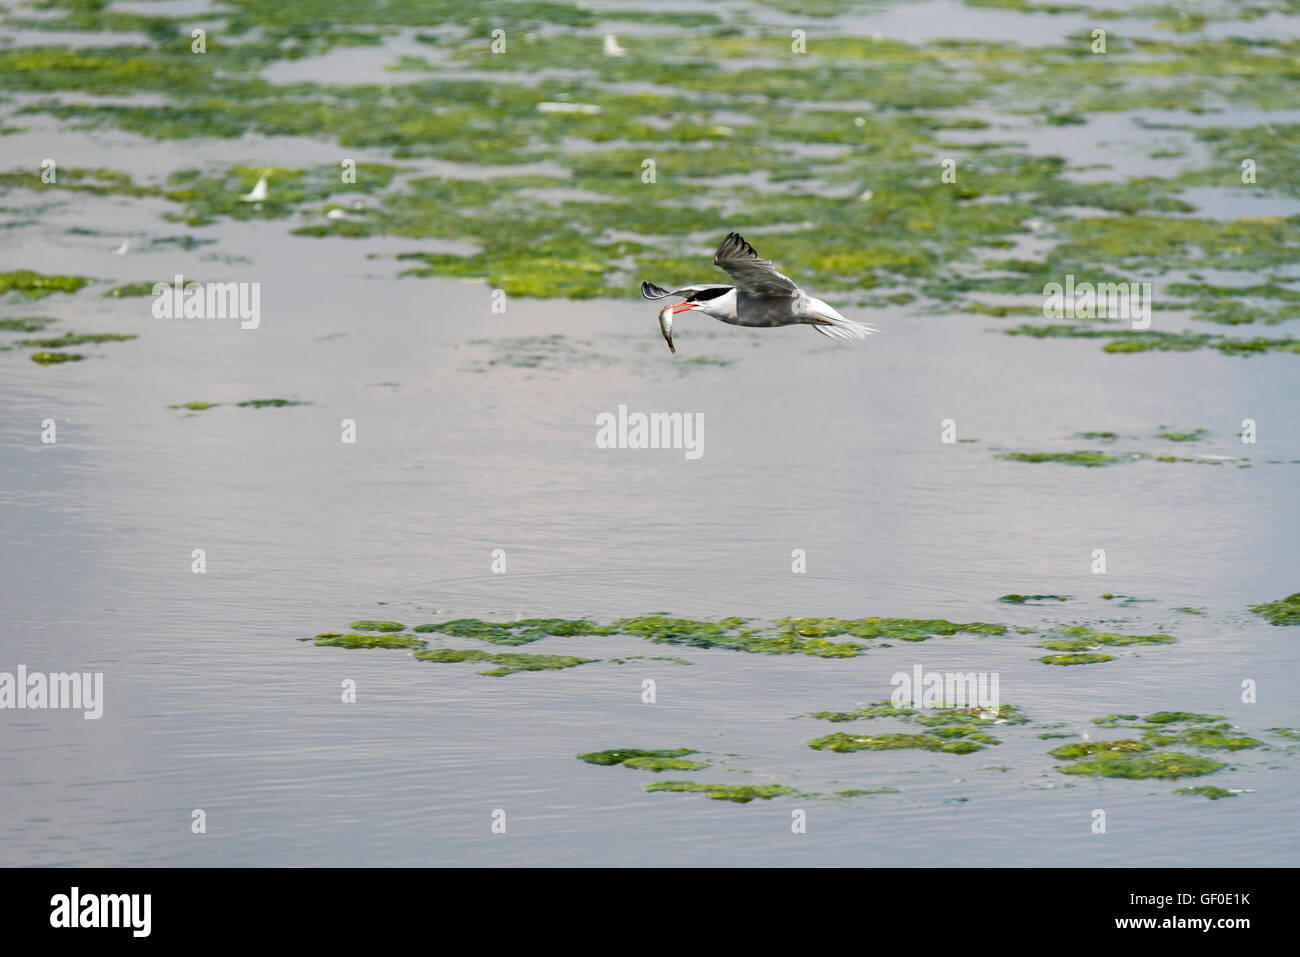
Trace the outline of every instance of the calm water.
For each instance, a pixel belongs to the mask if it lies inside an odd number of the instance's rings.
[[[1300,454],[1300,401],[1294,356],[1225,357],[1215,352],[1110,356],[1091,341],[1033,341],[999,335],[989,317],[875,311],[883,335],[846,347],[800,329],[747,331],[685,316],[671,358],[655,326],[656,306],[640,301],[515,301],[495,316],[483,284],[398,278],[391,254],[430,243],[292,238],[283,224],[220,224],[201,231],[219,244],[197,252],[111,254],[118,241],[182,234],[155,203],[80,195],[53,201],[17,190],[6,197],[5,267],[130,279],[211,273],[210,249],[247,260],[222,266],[222,278],[262,280],[262,328],[242,332],[234,321],[154,320],[148,299],[102,299],[94,289],[2,312],[59,317],[52,330],[137,332],[138,341],[86,347],[87,361],[50,368],[0,355],[0,669],[104,671],[106,711],[98,722],[71,712],[5,712],[0,730],[0,864],[934,864],[1298,864],[1294,811],[1300,764],[1285,748],[1234,755],[1231,769],[1203,781],[1105,781],[1059,775],[1036,728],[974,755],[817,753],[805,742],[839,727],[796,716],[888,697],[895,670],[999,671],[1003,701],[1078,733],[1109,711],[1191,710],[1225,714],[1247,734],[1295,724],[1300,643],[1244,608],[1295,592],[1300,543],[1296,491]],[[838,661],[659,646],[635,639],[548,639],[523,650],[605,658],[578,669],[487,678],[467,666],[414,662],[406,652],[326,649],[293,640],[367,616],[416,623],[454,617],[616,617],[661,612],[689,616],[882,615],[1010,622],[1103,622],[1133,634],[1167,629],[1180,640],[1086,668],[1043,667],[1032,635],[935,639]],[[695,780],[786,784],[809,792],[891,786],[900,792],[850,801],[804,798],[741,805],[642,790],[649,773],[576,762],[576,753],[615,747],[697,747],[722,763]],[[995,451],[1094,448],[1072,434],[1096,428],[1139,437],[1120,447],[1193,454],[1149,438],[1160,425],[1211,431],[1193,453],[1251,456],[1252,469],[1141,462],[1099,470],[997,461]],[[121,133],[70,132],[38,117],[0,143],[15,157],[70,150],[140,175],[172,166],[156,145]],[[595,416],[624,404],[635,410],[704,413],[705,454],[597,449]],[[251,139],[166,145],[223,163],[334,160],[324,144]],[[1172,797],[1173,787],[1201,782],[1254,790],[1228,802]],[[1072,594],[1063,606],[1018,608],[993,602],[1007,592]],[[536,369],[500,360],[539,351],[518,339],[564,335]],[[269,395],[310,401],[305,407],[249,411],[230,404]],[[1259,444],[1243,447],[1235,437],[1243,417],[1259,422]],[[193,399],[223,404],[196,416],[166,408]],[[942,445],[939,422],[950,417],[968,443]],[[677,655],[695,664],[611,660],[620,655]],[[1124,608],[1098,598],[1102,591],[1152,600]],[[791,809],[808,811],[808,834],[790,834]],[[1107,810],[1109,834],[1090,833],[1092,809]],[[1090,573],[1092,549],[1107,550],[1108,575]],[[1259,682],[1259,704],[1239,702],[1245,678]],[[489,832],[494,808],[508,812],[508,835]],[[43,419],[57,420],[58,445],[40,443]],[[358,443],[340,443],[340,420],[356,420]],[[790,574],[794,548],[807,550],[808,574]],[[207,811],[208,834],[190,833],[192,809]],[[192,549],[207,551],[207,574],[190,573]],[[509,572],[492,575],[491,551],[505,549]],[[657,704],[640,703],[645,677],[658,682]],[[339,703],[343,680],[357,682],[357,703]],[[689,367],[701,355],[732,364]]]

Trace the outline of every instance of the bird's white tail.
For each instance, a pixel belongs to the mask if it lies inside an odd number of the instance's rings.
[[[846,318],[825,304],[817,302],[809,312],[812,327],[818,332],[831,338],[839,340],[862,340],[879,330],[871,325]]]

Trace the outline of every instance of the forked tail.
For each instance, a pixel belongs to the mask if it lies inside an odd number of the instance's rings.
[[[824,312],[818,311],[810,314],[812,328],[824,335],[837,340],[862,340],[879,331],[875,326],[846,318],[831,310]]]

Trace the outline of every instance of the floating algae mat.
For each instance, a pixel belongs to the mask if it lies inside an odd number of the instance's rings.
[[[1291,626],[1300,625],[1300,592],[1282,599],[1251,606],[1250,610],[1276,626]]]
[[[1000,740],[987,733],[974,730],[968,727],[957,727],[935,728],[923,733],[888,733],[869,735],[858,735],[843,733],[830,734],[807,742],[814,750],[827,750],[837,752],[851,752],[865,750],[891,750],[908,748],[956,754],[965,754],[980,750],[985,746],[1001,744]]]
[[[1235,464],[1239,467],[1249,467],[1247,458],[1243,456],[1204,456],[1195,458],[1170,455],[1153,455],[1143,452],[1107,453],[1096,451],[1077,451],[1073,452],[1021,452],[996,454],[996,458],[1007,461],[1025,462],[1034,464],[1053,463],[1095,468],[1145,460],[1167,463],[1187,463],[1209,465]],[[1286,464],[1271,461],[1269,464]]]
[[[885,618],[780,618],[767,627],[752,625],[749,619],[736,617],[708,620],[653,615],[615,620],[606,624],[587,619],[523,619],[501,622],[465,618],[408,627],[400,622],[363,620],[350,623],[348,631],[326,631],[311,639],[320,646],[351,648],[401,648],[423,652],[414,656],[425,661],[487,661],[486,652],[469,649],[429,649],[429,637],[468,638],[494,645],[521,646],[552,637],[583,637],[595,639],[617,635],[639,637],[655,643],[769,655],[800,655],[829,659],[852,658],[867,654],[872,647],[889,648],[897,642],[920,642],[939,637],[1001,638],[1040,633],[1046,637],[1036,646],[1053,653],[1036,659],[1048,665],[1078,665],[1114,661],[1117,656],[1096,649],[1173,644],[1177,639],[1167,634],[1132,635],[1094,629],[1083,624],[1011,629],[1005,624],[986,622],[954,622],[944,619]],[[504,669],[481,673],[494,675],[572,667],[602,659],[546,655],[519,657],[497,656]],[[1031,599],[1065,600],[1065,596],[1010,596],[999,599],[1013,604],[1032,604]],[[670,656],[658,656],[651,659],[690,663]],[[620,664],[632,659],[619,656],[610,660]]]
[[[1225,355],[1244,357],[1274,352],[1300,354],[1300,339],[1288,336],[1280,337],[1235,337],[1206,333],[1172,332],[1153,330],[1097,329],[1071,325],[1022,325],[1005,331],[1006,335],[1031,337],[1037,339],[1090,339],[1107,340],[1102,347],[1103,352],[1114,354],[1127,354],[1149,352],[1192,352],[1202,349],[1214,349]]]
[[[127,341],[138,337],[131,334],[84,334],[66,333],[58,337],[21,339],[16,341],[16,345],[27,347],[37,347],[45,349],[60,349],[71,346]]]
[[[39,365],[50,366],[81,362],[87,358],[83,353],[66,351],[72,347],[129,341],[138,338],[135,334],[119,333],[88,333],[66,332],[57,336],[29,336],[11,340],[0,347],[0,352],[18,353],[18,349],[30,349],[29,358]],[[94,280],[85,277],[43,274],[30,270],[0,272],[0,302],[39,300],[59,293],[74,294]],[[0,332],[15,333],[41,333],[56,319],[40,316],[0,317]]]
[[[59,293],[75,293],[90,282],[88,278],[75,276],[47,275],[24,269],[7,272],[0,272],[0,296],[28,300],[37,300]]]
[[[310,402],[291,400],[280,398],[256,399],[235,403],[236,407],[257,409],[270,408],[279,408],[297,406],[310,405]],[[169,405],[168,408],[175,410],[202,411],[218,407],[222,403],[213,403],[200,400]]]
[[[1230,753],[1262,746],[1263,742],[1251,737],[1231,733],[1233,725],[1222,720],[1223,716],[1185,712],[1157,712],[1144,718],[1130,714],[1113,714],[1094,719],[1094,725],[1105,728],[1130,728],[1143,730],[1141,737],[1104,741],[1087,741],[1063,745],[1050,752],[1052,756],[1072,763],[1058,766],[1057,770],[1065,774],[1138,779],[1173,779],[1206,775],[1222,770],[1227,764],[1210,756],[1162,750],[1170,746],[1187,747],[1203,751]]]
[[[797,796],[800,792],[782,785],[738,785],[684,781],[656,781],[646,786],[646,792],[656,792],[703,793],[712,799],[744,804],[749,803],[756,799],[767,800],[782,796]]]
[[[1108,443],[1112,447],[1107,450],[1085,450],[1042,452],[1007,451],[996,453],[993,457],[1000,460],[1036,464],[1051,463],[1089,468],[1101,468],[1142,461],[1152,461],[1162,463],[1186,463],[1206,465],[1234,465],[1240,468],[1252,467],[1247,456],[1216,454],[1200,454],[1193,457],[1143,450],[1123,450],[1113,447],[1122,437],[1113,432],[1082,432],[1080,436]],[[1181,432],[1162,429],[1150,437],[1171,442],[1194,444],[1203,442],[1210,434],[1207,429],[1198,428]],[[1008,595],[998,600],[1010,603],[1019,603],[1062,597],[1058,596],[1026,596]],[[1265,464],[1296,464],[1269,459]]]
[[[687,756],[699,754],[694,749],[681,748],[653,750],[631,749],[617,749],[576,755],[578,759],[587,763],[600,766],[619,765],[626,768],[648,770],[659,774],[665,771],[696,771],[708,768],[712,762],[705,760],[690,760]],[[681,780],[657,780],[644,786],[647,792],[700,793],[711,799],[743,804],[785,796],[817,797],[812,794],[801,795],[798,790],[782,785],[710,783]]]
[[[1173,793],[1186,796],[1203,796],[1213,801],[1223,798],[1235,797],[1241,791],[1234,789],[1228,789],[1212,786],[1195,786],[1176,789]]]
[[[698,753],[691,749],[646,750],[624,749],[578,754],[578,759],[589,763],[603,766],[620,765],[624,767],[661,772],[667,770],[699,770],[709,766],[708,761],[687,760],[686,756]]]
[[[32,361],[42,365],[53,365],[81,361],[85,359],[84,355],[73,353],[43,351],[39,351],[31,354]]]
[[[571,668],[598,660],[578,657],[544,654],[490,653],[475,649],[447,649],[440,648],[417,651],[414,656],[418,660],[452,663],[466,662],[487,663],[496,666],[478,673],[484,675],[498,677],[521,672]]]
[[[10,318],[0,318],[0,332],[35,332],[43,330],[47,326],[57,320],[47,317],[12,317]]]
[[[1050,771],[1049,759],[1056,759],[1055,770],[1066,775],[1139,780],[1172,780],[1218,773],[1230,765],[1219,757],[1262,747],[1263,741],[1235,732],[1223,716],[1185,712],[1158,712],[1148,715],[1106,715],[1092,721],[1100,728],[1126,727],[1142,733],[1106,741],[1083,740],[1057,746],[1045,755],[1035,747],[1033,773]],[[987,709],[959,707],[910,708],[886,700],[865,704],[848,711],[821,711],[806,717],[832,722],[896,721],[912,726],[908,731],[838,732],[806,741],[811,749],[845,756],[835,759],[857,770],[878,773],[894,773],[887,752],[914,751],[933,753],[938,761],[965,763],[969,755],[1004,743],[987,729],[1000,726],[1000,734],[1018,734],[1023,741],[1032,719],[1010,704]],[[783,784],[733,785],[691,780],[654,780],[644,790],[704,794],[713,799],[740,803],[786,796],[814,799],[900,793],[896,788],[883,786],[817,791],[799,789]],[[708,755],[689,748],[651,750],[617,749],[579,754],[576,758],[589,764],[644,769],[659,774],[667,770],[702,771],[714,764]],[[1213,800],[1245,790],[1200,786],[1173,791],[1179,795],[1198,794]],[[1061,733],[1037,733],[1036,741],[1067,736]],[[983,769],[1007,772],[1013,769],[1003,765]]]
[[[358,163],[350,183],[330,164],[293,169],[264,164],[168,169],[141,181],[120,170],[67,167],[49,184],[29,168],[0,169],[3,188],[152,199],[194,231],[223,220],[267,222],[305,237],[401,237],[407,275],[476,278],[515,297],[635,296],[638,276],[689,274],[717,237],[698,237],[700,208],[724,211],[732,228],[765,227],[764,250],[798,280],[860,306],[939,308],[1002,318],[1034,309],[987,302],[989,296],[1033,295],[1072,272],[1120,282],[1159,279],[1159,324],[1272,325],[1300,317],[1300,294],[1292,269],[1300,216],[1214,216],[1195,201],[1205,190],[1278,199],[1300,197],[1292,159],[1300,147],[1300,123],[1274,121],[1239,127],[1204,123],[1215,112],[1289,109],[1300,40],[1284,36],[1233,38],[1230,24],[1257,16],[1254,6],[1217,5],[1180,19],[1161,4],[1139,4],[1124,12],[1157,37],[1111,34],[1100,72],[1087,35],[1064,32],[1040,46],[999,39],[907,41],[853,33],[852,22],[814,17],[805,49],[792,55],[789,31],[741,4],[695,10],[609,9],[532,2],[338,1],[322,29],[319,3],[295,0],[221,6],[203,13],[209,44],[203,57],[191,53],[191,18],[111,10],[106,0],[43,0],[39,20],[20,8],[0,10],[10,29],[40,28],[42,44],[0,49],[0,91],[13,126],[33,114],[80,127],[108,127],[159,140],[295,136],[388,158]],[[1069,126],[1092,138],[1094,120],[1159,110],[1160,139],[1141,174],[1076,175],[1081,164],[1025,145],[1034,135]],[[1197,331],[1100,329],[1060,325],[1008,330],[1037,339],[1096,334],[1107,352],[1218,350],[1228,356],[1300,352],[1300,340],[1284,335],[1243,339]],[[413,37],[416,49],[389,65],[399,82],[347,84],[334,77],[276,85],[263,71],[351,46],[376,48],[398,36]],[[26,300],[75,291],[88,280],[21,270],[0,274],[0,292]],[[966,0],[973,8],[996,7],[1009,24],[1027,13],[1039,24],[1078,13],[1068,5]],[[547,364],[546,351],[526,349],[497,361],[527,367]],[[62,32],[109,34],[98,47],[59,43]],[[619,23],[621,55],[602,55],[602,33]],[[464,243],[462,254],[421,248],[421,240]],[[1241,156],[1252,156],[1260,171],[1249,184],[1241,177]],[[833,18],[849,8],[828,2],[816,11]],[[96,97],[148,94],[148,104]],[[420,166],[429,158],[447,167],[439,176]],[[489,178],[457,166],[498,167]],[[109,296],[139,293],[119,280]],[[953,176],[944,178],[940,157],[953,157]],[[244,199],[265,180],[261,201]]]
[[[1096,630],[1084,625],[1070,625],[1049,629],[1050,636],[1037,646],[1055,652],[1037,659],[1045,664],[1063,666],[1097,663],[1114,660],[1116,656],[1095,651],[1100,647],[1126,647],[1136,645],[1160,645],[1173,643],[1177,640],[1169,634],[1130,635]]]
[[[495,645],[522,646],[550,637],[602,637],[616,635],[639,637],[656,643],[774,655],[802,655],[824,658],[852,658],[867,652],[870,641],[887,648],[895,641],[915,642],[946,636],[1002,636],[1009,633],[1006,625],[984,622],[959,623],[941,619],[880,618],[783,618],[766,628],[749,625],[749,619],[732,617],[711,621],[656,615],[614,620],[607,625],[585,619],[523,619],[501,623],[469,618],[422,624],[409,628],[400,622],[361,620],[348,625],[352,632],[328,631],[302,640],[325,646],[351,648],[404,648],[422,650],[415,658],[428,661],[483,661],[485,652],[463,649],[429,649],[429,636],[473,639]],[[497,656],[505,666],[527,658],[532,665],[482,673],[498,674],[569,667],[598,660],[547,655]],[[853,636],[857,641],[831,640]]]
[[[808,746],[814,749],[836,752],[876,751],[914,749],[952,754],[968,754],[1002,742],[983,728],[1001,724],[1015,725],[1027,723],[1030,719],[1013,706],[1003,705],[991,709],[941,707],[920,709],[899,706],[889,701],[881,701],[846,712],[816,712],[811,717],[836,723],[883,718],[892,718],[924,726],[920,732],[859,734],[847,733],[832,733],[809,741]]]

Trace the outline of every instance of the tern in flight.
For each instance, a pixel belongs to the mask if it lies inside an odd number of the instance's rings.
[[[754,327],[773,327],[808,323],[816,331],[835,339],[862,339],[878,330],[869,325],[845,318],[826,303],[803,292],[793,281],[776,271],[771,261],[759,259],[753,247],[733,231],[721,243],[714,255],[714,263],[729,275],[735,285],[704,284],[687,286],[671,291],[650,282],[642,282],[641,291],[644,298],[652,300],[673,296],[682,300],[663,308],[659,314],[660,327],[671,352],[676,352],[672,337],[672,322],[675,317],[689,311],[696,311],[729,324]]]

